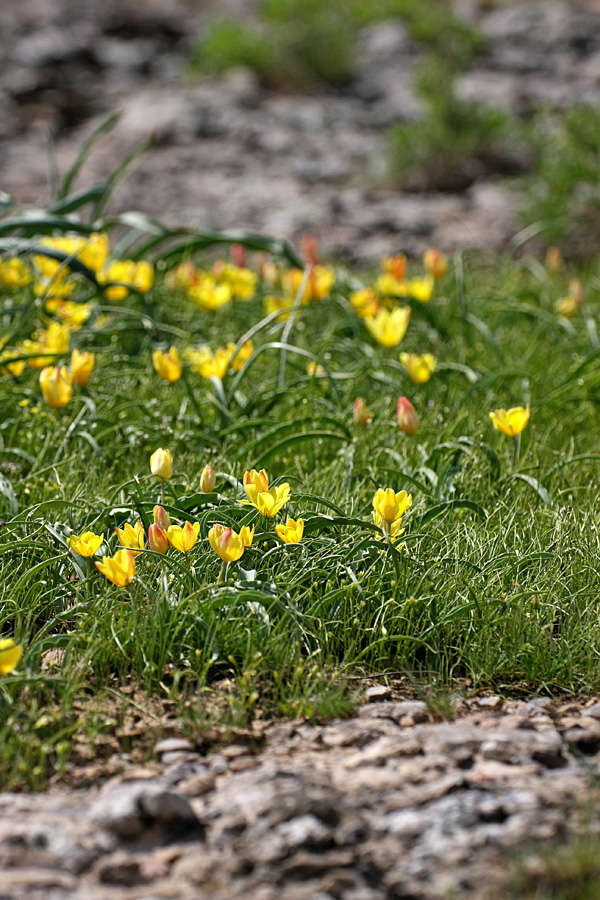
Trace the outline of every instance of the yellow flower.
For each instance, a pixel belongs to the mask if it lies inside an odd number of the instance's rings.
[[[213,469],[211,465],[207,464],[204,468],[201,475],[200,484],[201,491],[205,493],[209,493],[213,491],[216,483],[216,477]]]
[[[135,576],[135,561],[133,553],[129,549],[124,549],[116,552],[113,557],[104,556],[102,562],[95,561],[95,565],[98,570],[114,584],[118,586],[125,586],[129,584]]]
[[[305,304],[313,300],[321,300],[328,296],[335,281],[335,271],[330,267],[316,264],[311,270],[300,301]],[[304,270],[297,268],[293,268],[282,274],[282,286],[285,293],[291,297],[293,302],[299,290],[304,277]]]
[[[166,354],[159,350],[154,351],[152,358],[153,364],[155,370],[161,378],[169,383],[173,383],[181,377],[182,371],[182,367],[179,354],[175,346],[171,346],[169,350]]]
[[[105,233],[93,232],[87,238],[83,238],[81,244],[81,248],[78,253],[79,260],[86,266],[96,273],[102,270],[108,260],[110,253],[110,247],[108,235]]]
[[[219,557],[225,562],[234,562],[239,560],[243,554],[246,546],[241,535],[231,529],[219,524],[214,524],[208,532],[209,541],[212,548]]]
[[[489,416],[495,429],[510,437],[515,437],[523,431],[529,421],[530,415],[530,407],[528,403],[526,408],[521,406],[508,409],[509,410],[499,409],[489,413]]]
[[[255,530],[254,524],[251,529],[247,526],[243,526],[240,530],[239,534],[243,542],[245,547],[250,547],[252,546]]]
[[[432,275],[428,275],[424,277],[416,277],[411,279],[408,283],[408,295],[421,302],[426,303],[431,299],[434,287],[434,279]]]
[[[231,364],[235,371],[241,371],[241,370],[254,351],[254,346],[251,340],[247,340],[240,348],[235,357],[233,357]],[[231,359],[236,345],[230,342],[227,346],[227,350],[231,361]]]
[[[232,298],[232,292],[231,287],[227,284],[217,284],[212,276],[205,273],[197,273],[197,279],[191,284],[187,290],[187,295],[199,308],[207,310],[214,311],[219,309],[230,302]]]
[[[167,449],[159,448],[151,455],[150,462],[150,468],[153,475],[169,480],[171,478],[173,469],[173,461],[171,452]]]
[[[259,472],[253,470],[245,473],[243,481],[244,487],[248,500],[240,502],[252,504],[263,516],[274,517],[288,501],[290,492],[289,483],[284,483],[276,487],[269,488],[268,476],[264,469]]]
[[[46,299],[45,304],[46,311],[61,318],[68,327],[73,331],[79,330],[83,324],[87,321],[91,314],[92,310],[92,303],[79,303],[75,301],[55,297]]]
[[[278,318],[278,320],[283,320],[288,319],[294,304],[294,298],[287,296],[283,296],[270,294],[264,296],[263,303],[265,313],[270,314],[280,310],[281,314]]]
[[[375,289],[377,293],[384,296],[388,295],[393,296],[405,296],[409,293],[408,289],[408,285],[405,280],[396,278],[391,272],[386,272],[376,278],[375,285]]]
[[[166,532],[171,523],[169,513],[161,506],[157,504],[154,508],[153,513],[154,522],[162,531]]]
[[[421,356],[417,354],[401,353],[399,358],[401,363],[403,364],[412,380],[419,384],[427,382],[435,369],[436,363],[436,359],[433,355],[428,353]]]
[[[32,368],[41,368],[52,363],[52,356],[63,355],[68,352],[70,340],[70,330],[67,325],[56,322],[52,322],[47,330],[43,330],[37,335],[33,335],[38,339],[23,341],[23,354],[33,354],[45,353],[51,356],[38,356],[27,361]]]
[[[374,524],[382,531],[382,537],[387,537],[393,544],[405,532],[405,528],[402,527],[402,516],[392,523],[388,523],[378,514],[374,510],[373,515]]]
[[[73,390],[72,379],[65,366],[50,366],[45,368],[40,372],[39,381],[45,401],[53,408],[63,408],[71,399]]]
[[[102,284],[119,283],[114,286],[106,288],[105,293],[107,298],[112,301],[119,301],[124,299],[128,296],[130,287],[134,287],[141,292],[147,292],[152,286],[154,278],[154,271],[152,265],[145,261],[135,262],[131,260],[114,260],[106,265],[98,275],[98,281]]]
[[[156,524],[154,523],[149,526],[148,535],[148,543],[151,550],[160,554],[164,554],[168,548],[168,539],[165,531]]]
[[[88,352],[81,353],[76,347],[72,352],[71,363],[71,374],[73,382],[80,387],[86,384],[90,377],[95,365],[95,354]]]
[[[302,519],[295,521],[291,518],[288,518],[285,525],[281,524],[275,527],[275,531],[278,537],[285,543],[291,544],[294,543],[298,543],[302,540],[304,528],[304,523]]]
[[[415,434],[419,427],[419,421],[418,416],[414,407],[407,397],[402,396],[398,398],[397,407],[397,418],[399,427],[405,434],[410,435]]]
[[[166,532],[168,540],[174,548],[182,552],[188,552],[197,542],[200,526],[198,522],[193,524],[188,521],[182,527],[178,525],[170,525]]]
[[[411,313],[411,307],[396,307],[391,312],[384,308],[380,309],[374,317],[368,317],[364,319],[366,326],[377,341],[385,347],[392,348],[401,342],[407,330]]]
[[[401,253],[398,253],[391,257],[385,257],[381,259],[380,264],[384,272],[391,274],[396,281],[401,281],[405,278],[407,260],[405,255]]]
[[[31,273],[23,261],[17,257],[11,259],[0,261],[0,284],[11,290],[14,290],[26,286],[31,280]]]
[[[206,378],[213,376],[223,379],[228,371],[231,354],[231,350],[221,347],[213,354],[208,346],[204,346],[197,350],[189,348],[184,352],[184,356],[194,371]]]
[[[562,260],[560,248],[553,246],[548,248],[546,255],[546,266],[549,272],[554,274],[558,272],[562,265]]]
[[[555,311],[560,315],[566,318],[572,317],[578,309],[578,305],[576,299],[570,296],[566,296],[555,303]]]
[[[435,279],[440,279],[445,275],[448,267],[448,264],[446,256],[438,250],[431,247],[430,249],[426,250],[423,256],[423,264],[427,273]]]
[[[4,675],[10,672],[16,667],[22,656],[22,647],[15,645],[13,639],[0,639],[0,675]]]
[[[233,298],[246,301],[252,299],[256,293],[257,279],[256,275],[252,270],[229,263],[225,263],[218,273],[218,277],[219,283],[227,285]]]
[[[128,523],[125,524],[123,529],[117,527],[116,530],[119,543],[124,547],[131,550],[136,556],[140,551],[144,549],[144,531],[142,523],[139,519],[133,527]]]
[[[373,290],[369,288],[366,288],[350,293],[350,304],[358,316],[362,318],[375,316],[379,308],[379,301],[377,296]]]
[[[322,364],[318,364],[313,361],[308,363],[306,369],[307,373],[310,377],[319,378],[323,378],[327,377],[327,373],[325,369]]]
[[[360,427],[364,427],[372,423],[374,417],[373,413],[369,410],[362,397],[357,397],[354,403],[353,414],[354,423]]]
[[[373,497],[374,519],[378,516],[384,523],[391,524],[401,518],[404,513],[412,504],[412,496],[407,494],[405,490],[395,493],[392,488],[383,489],[379,488]]]
[[[0,352],[0,363],[6,363],[1,369],[2,374],[6,376],[12,375],[19,376],[23,373],[25,366],[25,361],[21,359],[19,361],[11,363],[7,360],[18,358],[22,355],[22,351],[15,348],[11,349],[5,349]]]
[[[95,554],[103,543],[104,535],[97,535],[92,532],[88,531],[79,536],[73,535],[67,541],[68,546],[77,554],[84,557],[89,557]]]

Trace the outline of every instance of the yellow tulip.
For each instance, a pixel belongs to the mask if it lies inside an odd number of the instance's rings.
[[[232,367],[235,371],[241,371],[244,365],[254,351],[254,346],[251,340],[247,340],[240,348],[237,354],[233,358],[233,352],[235,348],[235,344],[229,342],[226,349],[229,354]]]
[[[187,553],[197,542],[200,526],[198,522],[193,524],[188,521],[182,527],[178,525],[172,525],[167,529],[166,536],[173,547],[181,552]]]
[[[135,576],[135,561],[133,553],[129,549],[124,549],[116,552],[113,557],[104,556],[102,562],[95,562],[96,568],[115,585],[120,586],[125,586],[129,584]]]
[[[216,483],[216,477],[213,469],[211,465],[207,464],[204,468],[201,475],[200,484],[201,491],[205,493],[209,493],[213,491]]]
[[[510,437],[515,438],[525,429],[530,417],[530,408],[529,403],[526,408],[521,406],[508,409],[509,410],[499,409],[489,413],[489,416],[495,429]]]
[[[433,355],[428,353],[423,355],[405,353],[401,353],[399,358],[406,370],[412,380],[419,384],[427,382],[430,378],[436,366],[436,359]]]
[[[2,374],[8,377],[10,375],[19,376],[23,373],[25,366],[25,361],[21,359],[16,362],[10,363],[8,360],[20,357],[23,352],[15,348],[13,349],[5,349],[0,352],[0,363],[6,363],[1,369]]]
[[[407,260],[405,255],[401,253],[398,253],[391,257],[385,257],[381,259],[380,264],[383,271],[392,275],[396,280],[401,281],[404,279],[406,271]]]
[[[433,293],[434,285],[434,278],[431,274],[424,277],[416,277],[409,280],[408,285],[407,295],[412,297],[420,302],[424,303],[429,302]]]
[[[0,676],[10,672],[16,667],[22,656],[22,648],[14,643],[13,639],[0,639]]]
[[[243,554],[246,546],[241,536],[231,529],[219,524],[214,524],[209,531],[208,536],[211,547],[224,562],[234,562],[239,560]]]
[[[153,475],[169,480],[171,478],[173,470],[173,461],[171,452],[167,449],[159,448],[151,455],[150,462],[150,468]]]
[[[168,550],[168,539],[165,531],[156,524],[152,523],[149,527],[148,534],[148,543],[151,550],[158,553],[163,554]]]
[[[161,530],[166,532],[171,523],[169,514],[167,512],[162,506],[156,505],[153,511],[154,524],[156,524]]]
[[[45,401],[53,408],[61,408],[68,404],[71,399],[73,391],[73,385],[72,378],[65,366],[50,366],[45,368],[40,372],[39,381]]]
[[[144,527],[139,519],[133,527],[127,522],[122,529],[117,527],[116,530],[119,543],[124,547],[131,550],[136,556],[140,551],[144,549]]]
[[[353,309],[359,317],[374,317],[379,309],[379,301],[377,296],[373,290],[369,288],[366,288],[350,293],[350,303]]]
[[[412,504],[412,496],[407,494],[405,490],[395,493],[392,488],[381,489],[380,487],[376,492],[373,499],[374,517],[378,516],[384,522],[388,524],[392,524],[402,517],[404,513]]]
[[[560,248],[553,246],[548,248],[546,255],[546,267],[548,271],[554,274],[558,272],[562,265],[562,258]]]
[[[245,547],[250,547],[252,546],[255,530],[254,524],[250,529],[247,525],[241,528],[239,533]]]
[[[184,353],[185,357],[194,371],[206,378],[216,376],[222,380],[228,371],[231,354],[230,349],[219,347],[214,355],[208,346],[204,346],[197,350],[188,347]]]
[[[76,347],[72,352],[71,361],[71,376],[74,383],[80,387],[86,384],[90,377],[95,365],[95,354],[88,352],[81,353]]]
[[[119,301],[125,299],[129,293],[129,288],[133,287],[143,293],[148,291],[152,286],[154,278],[154,271],[152,265],[145,261],[135,262],[131,260],[114,260],[105,266],[98,276],[99,283],[106,284],[117,282],[115,286],[107,287],[105,291],[107,298],[112,301]]]
[[[409,323],[411,312],[411,307],[397,307],[390,312],[384,308],[379,309],[376,315],[372,317],[366,317],[364,321],[367,327],[375,339],[381,344],[389,348],[393,348],[399,344],[405,335]]]
[[[398,398],[397,407],[397,418],[399,427],[405,434],[410,435],[415,434],[419,427],[419,420],[416,411],[414,407],[407,397],[402,396]]]
[[[269,488],[268,476],[265,469],[258,473],[254,470],[245,473],[243,481],[244,487],[248,500],[240,502],[252,504],[262,515],[269,517],[275,516],[288,501],[290,492],[289,483],[284,483],[276,487]]]
[[[298,543],[302,540],[304,528],[304,523],[302,519],[295,521],[289,517],[285,525],[281,524],[275,527],[275,531],[278,537],[285,543],[291,544]]]
[[[11,259],[0,261],[0,284],[11,290],[15,290],[19,288],[24,287],[31,281],[31,273],[23,261],[17,257]]]
[[[447,257],[437,249],[429,248],[431,249],[426,250],[423,256],[423,264],[427,273],[435,279],[440,279],[445,275],[448,267]]]
[[[92,532],[88,531],[78,536],[73,534],[67,541],[68,546],[77,554],[84,557],[90,557],[96,553],[102,544],[104,539],[104,534],[98,535]]]
[[[405,528],[402,527],[402,516],[392,523],[385,522],[379,514],[373,511],[373,521],[376,526],[381,529],[382,537],[386,537],[393,543],[405,532]]]
[[[173,383],[181,377],[182,371],[182,367],[179,354],[176,347],[172,346],[166,354],[159,350],[154,351],[152,358],[154,369],[161,378],[169,383]]]

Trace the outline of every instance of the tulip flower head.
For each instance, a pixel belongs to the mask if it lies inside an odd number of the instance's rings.
[[[0,639],[0,675],[4,675],[10,672],[16,667],[22,656],[22,648],[14,643],[13,639]]]
[[[104,534],[96,535],[95,533],[88,531],[79,536],[73,534],[67,541],[68,546],[77,554],[84,557],[90,557],[96,553],[102,544],[104,539]]]
[[[403,515],[412,504],[412,496],[407,494],[405,490],[395,493],[392,488],[379,488],[374,495],[373,501],[374,519],[379,517],[383,523],[390,525],[402,518]]]
[[[392,275],[396,280],[401,281],[404,279],[406,272],[407,259],[403,253],[398,253],[391,257],[383,257],[380,262],[383,271]]]
[[[166,532],[170,525],[171,524],[170,517],[166,510],[160,505],[155,505],[153,512],[154,524],[156,524],[161,530]]]
[[[421,356],[417,354],[401,353],[399,358],[410,377],[414,382],[419,384],[427,382],[431,377],[436,365],[436,358],[431,354],[425,354]]]
[[[124,547],[132,551],[133,555],[137,555],[140,551],[144,549],[144,531],[142,523],[139,519],[133,527],[128,523],[122,528],[116,528],[117,536],[120,544]]]
[[[166,533],[169,542],[173,547],[181,552],[187,553],[196,544],[199,534],[200,524],[197,522],[193,524],[188,521],[182,527],[178,525],[170,525]]]
[[[150,549],[156,553],[163,554],[167,551],[169,544],[166,533],[156,524],[154,523],[149,526],[148,533],[148,544]]]
[[[251,547],[252,545],[255,531],[255,527],[253,524],[252,528],[245,526],[241,528],[239,533],[245,547]]]
[[[447,257],[437,249],[429,248],[431,249],[426,250],[423,256],[423,264],[427,273],[437,280],[443,277],[446,273],[448,266]]]
[[[370,411],[361,397],[357,397],[355,400],[353,410],[353,417],[355,425],[362,427],[365,427],[373,422],[374,414]]]
[[[170,480],[173,470],[173,460],[171,452],[167,449],[160,448],[152,454],[150,461],[150,467],[152,474],[159,478]]]
[[[73,381],[65,366],[48,366],[41,370],[39,378],[40,384],[45,401],[53,408],[61,408],[68,404],[71,399],[73,390]]]
[[[129,584],[135,576],[135,561],[133,553],[128,549],[124,549],[116,552],[113,557],[104,556],[102,562],[95,562],[96,568],[110,580],[114,584],[118,586],[125,586]]]
[[[208,532],[208,536],[211,547],[224,563],[233,562],[238,561],[243,554],[246,546],[241,534],[237,533],[232,529],[220,524],[214,524]]]
[[[152,358],[154,369],[161,378],[169,383],[173,383],[181,377],[182,371],[182,365],[178,351],[175,346],[171,346],[168,352],[164,353],[159,350],[154,351]]]
[[[396,347],[400,343],[404,336],[408,327],[412,308],[408,307],[397,307],[391,311],[381,307],[374,317],[365,317],[364,321],[367,327],[375,339],[384,346],[390,348]]]
[[[289,517],[285,525],[281,524],[275,527],[275,531],[277,535],[284,543],[291,544],[299,543],[302,540],[304,528],[304,521],[301,519],[295,521]]]
[[[95,362],[95,354],[88,352],[81,352],[76,348],[72,350],[71,363],[71,375],[73,383],[80,387],[85,385],[89,379],[94,368]]]
[[[489,416],[495,429],[510,437],[515,438],[525,429],[530,417],[530,408],[528,403],[526,408],[521,406],[508,409],[509,410],[499,409],[489,413]]]
[[[411,402],[405,397],[399,397],[397,405],[397,414],[398,424],[400,428],[405,434],[410,435],[415,434],[419,427],[419,420],[415,409]]]
[[[557,273],[561,269],[562,263],[562,258],[560,248],[553,246],[548,248],[546,255],[546,269],[553,274]]]
[[[201,491],[205,493],[211,493],[214,489],[216,481],[216,477],[213,469],[211,465],[207,464],[204,468],[201,475],[200,484]]]
[[[248,503],[255,507],[261,515],[269,517],[275,516],[288,501],[290,492],[289,483],[284,483],[276,487],[269,488],[268,476],[264,469],[257,473],[254,469],[244,474],[243,485],[248,499],[241,503]]]

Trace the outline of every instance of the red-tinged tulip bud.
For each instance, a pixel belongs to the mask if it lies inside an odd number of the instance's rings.
[[[246,252],[243,244],[235,243],[230,246],[230,251],[232,262],[237,266],[241,268],[246,267]]]
[[[170,525],[171,524],[170,517],[166,510],[161,506],[158,505],[154,507],[154,522],[162,531],[166,532]]]
[[[400,397],[398,400],[397,409],[398,425],[403,432],[408,435],[413,435],[418,430],[419,424],[419,420],[416,412],[412,404],[407,397]]]
[[[373,413],[369,410],[362,397],[357,397],[354,403],[353,412],[354,424],[361,427],[365,427],[371,423],[374,417]]]
[[[211,465],[207,464],[203,470],[200,483],[201,491],[205,493],[209,493],[213,491],[216,483],[216,477],[213,469]]]
[[[442,278],[446,273],[448,265],[446,256],[438,250],[432,248],[425,251],[423,258],[423,264],[426,271],[436,279]]]
[[[572,279],[569,283],[569,296],[572,297],[576,305],[580,308],[584,306],[585,302],[583,287],[579,279]]]
[[[168,540],[164,531],[157,524],[151,524],[148,530],[148,544],[151,550],[160,554],[164,554],[168,547]]]
[[[315,266],[319,264],[319,258],[317,241],[313,234],[307,234],[302,237],[302,249],[304,260],[307,265]]]
[[[549,272],[554,273],[558,272],[561,268],[562,264],[562,258],[560,249],[555,246],[548,248],[546,255],[546,266]]]

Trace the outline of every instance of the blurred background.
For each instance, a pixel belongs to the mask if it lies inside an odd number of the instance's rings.
[[[324,254],[362,262],[401,250],[416,254],[433,245],[447,252],[464,246],[500,251],[511,241],[541,249],[558,242],[566,256],[582,258],[596,251],[600,237],[600,2],[453,2],[442,0],[157,0],[4,0],[0,6],[0,186],[20,205],[45,205],[50,197],[54,166],[63,173],[93,130],[112,113],[120,113],[117,123],[97,144],[79,176],[79,187],[101,180],[131,153],[130,171],[114,201],[114,210],[138,209],[167,221],[268,232],[298,244],[302,233],[315,233]]]

